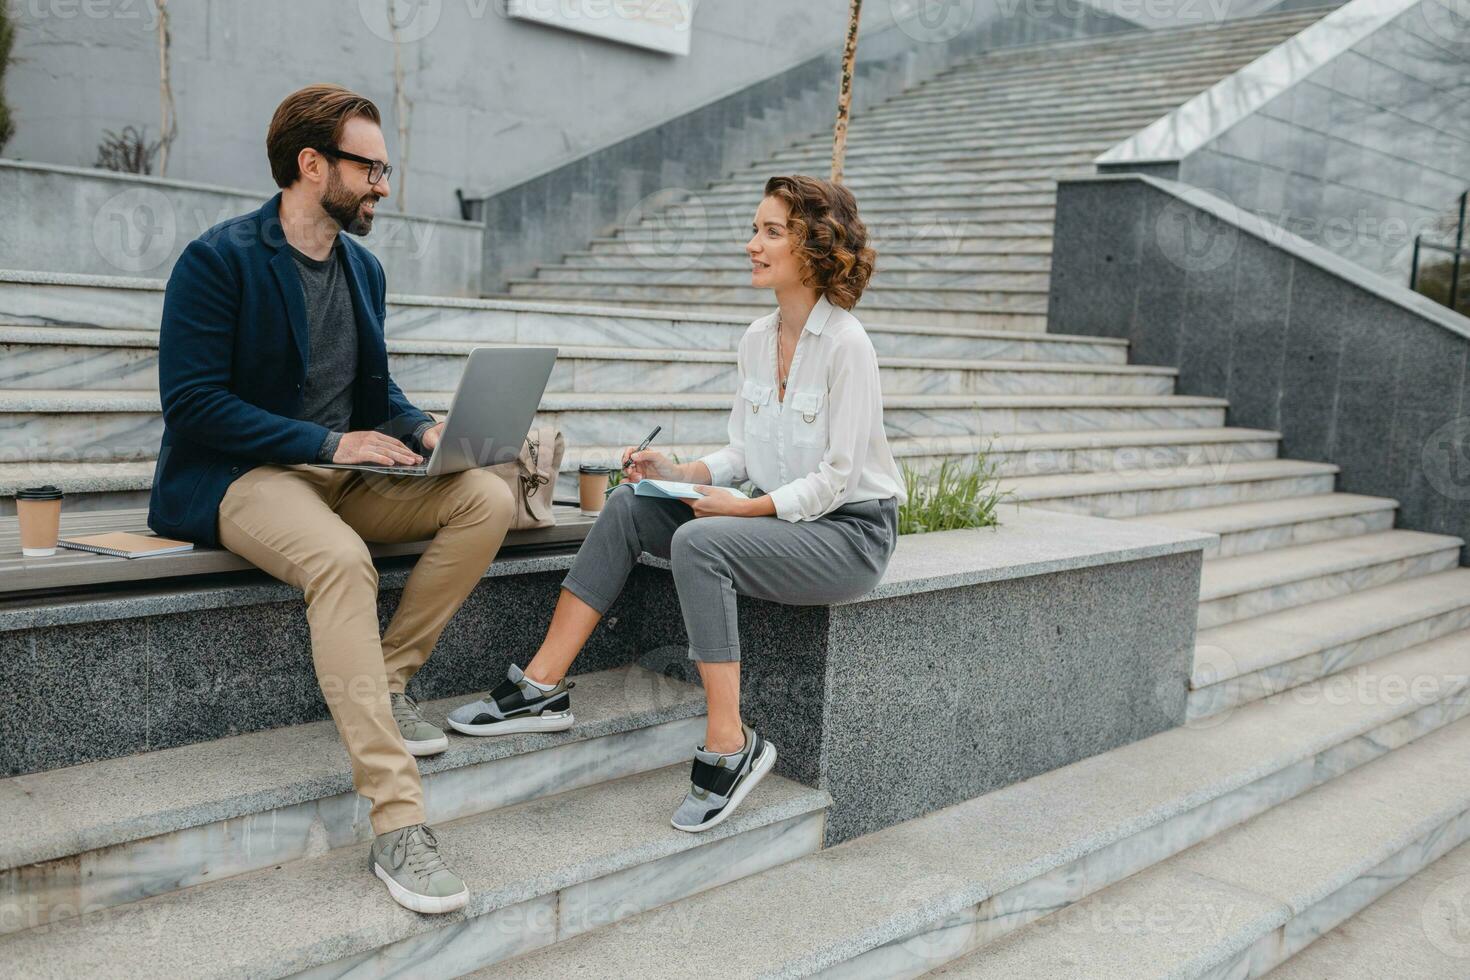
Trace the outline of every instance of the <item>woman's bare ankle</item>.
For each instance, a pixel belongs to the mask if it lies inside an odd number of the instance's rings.
[[[706,751],[718,754],[728,754],[741,751],[745,746],[745,738],[743,730],[738,729],[733,732],[712,733],[707,731],[705,746]]]

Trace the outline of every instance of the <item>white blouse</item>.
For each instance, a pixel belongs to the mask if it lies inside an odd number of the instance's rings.
[[[791,522],[815,519],[845,504],[896,496],[899,504],[906,502],[905,486],[886,439],[876,350],[856,316],[821,297],[807,319],[790,364],[785,402],[778,397],[776,384],[777,312],[755,320],[741,338],[737,360],[739,388],[729,419],[729,445],[700,459],[710,471],[712,485],[733,485],[748,479],[772,497],[778,517]]]

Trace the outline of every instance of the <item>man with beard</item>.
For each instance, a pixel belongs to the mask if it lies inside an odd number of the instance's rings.
[[[327,706],[350,756],[354,788],[371,801],[371,869],[400,904],[420,912],[447,912],[464,906],[469,890],[441,861],[434,832],[427,824],[416,758],[446,750],[446,734],[423,719],[404,689],[500,547],[514,513],[511,491],[496,475],[479,468],[444,477],[420,478],[323,467],[319,463],[417,464],[435,447],[443,428],[408,401],[389,373],[384,337],[386,283],[381,264],[368,250],[340,232],[368,235],[391,173],[377,108],[368,100],[335,85],[314,85],[290,95],[274,113],[265,144],[279,193],[257,211],[218,224],[186,246],[167,283],[159,347],[159,379],[165,427],[150,500],[149,525],[162,535],[223,547],[304,592],[314,667]],[[431,539],[412,572],[387,630],[379,636],[376,571],[365,543]]]

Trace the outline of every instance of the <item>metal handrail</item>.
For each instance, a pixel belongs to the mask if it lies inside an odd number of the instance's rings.
[[[1411,267],[1410,290],[1417,290],[1421,249],[1430,249],[1451,254],[1452,258],[1448,299],[1446,305],[1452,310],[1457,308],[1458,298],[1458,287],[1463,258],[1470,257],[1470,252],[1464,246],[1467,210],[1467,199],[1470,199],[1470,189],[1460,195],[1458,201],[1458,218],[1456,230],[1455,243],[1453,247],[1433,242],[1423,241],[1423,233],[1415,236]]]

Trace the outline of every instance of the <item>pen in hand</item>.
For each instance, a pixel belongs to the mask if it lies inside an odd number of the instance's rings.
[[[651,442],[661,430],[661,426],[656,425],[648,435],[638,446],[622,463],[622,471],[626,476],[629,465],[632,465],[632,457],[647,448]],[[617,487],[613,486],[606,489],[605,494],[612,492]]]

